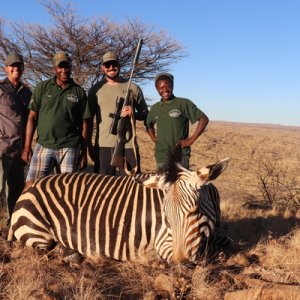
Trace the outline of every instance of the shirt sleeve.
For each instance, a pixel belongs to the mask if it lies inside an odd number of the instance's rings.
[[[83,119],[87,119],[93,117],[94,114],[93,113],[92,107],[90,102],[87,96],[85,91],[82,88],[82,100],[84,104],[84,110]]]
[[[95,114],[97,110],[97,98],[96,94],[97,90],[98,90],[96,85],[95,85],[91,87],[88,93],[88,102],[91,110],[93,114]]]
[[[142,121],[146,120],[148,113],[148,107],[144,98],[143,92],[142,91],[140,87],[137,87],[137,92],[135,110],[135,119],[138,120]]]
[[[149,128],[153,128],[155,123],[155,119],[153,117],[154,113],[153,115],[153,110],[156,109],[152,106],[147,116],[146,121],[146,127]]]
[[[185,107],[184,109],[186,116],[192,124],[193,124],[198,121],[205,115],[204,112],[199,109],[191,100],[187,99],[185,101]]]
[[[32,93],[30,101],[28,107],[31,110],[35,112],[38,112],[40,108],[41,100],[41,95],[42,85],[43,83],[41,82],[36,85],[36,86],[33,93]]]
[[[98,82],[91,87],[88,93],[88,101],[91,111],[94,117],[96,114],[96,117],[97,123],[101,123],[101,115],[100,108],[98,104],[98,100],[97,93],[100,88],[106,83],[106,80],[102,80]]]

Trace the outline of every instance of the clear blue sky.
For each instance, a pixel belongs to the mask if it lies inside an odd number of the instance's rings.
[[[79,15],[86,17],[101,17],[108,16],[113,22],[123,22],[126,17],[133,18],[138,18],[141,22],[154,27],[158,30],[164,30],[185,48],[189,56],[176,64],[172,65],[170,71],[175,77],[175,85],[174,94],[191,99],[206,113],[211,120],[257,123],[267,123],[300,126],[300,0],[188,0],[184,1],[174,0],[127,0],[113,0],[109,1],[95,0],[72,1]],[[17,0],[2,2],[0,15],[11,21],[19,21],[39,23],[45,25],[49,24],[51,18],[38,0]],[[158,100],[158,96],[152,83],[143,88],[145,96]]]

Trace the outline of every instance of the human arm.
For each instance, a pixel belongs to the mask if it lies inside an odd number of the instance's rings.
[[[38,113],[32,110],[30,110],[29,113],[26,127],[25,136],[25,142],[23,151],[21,156],[22,160],[28,163],[30,161],[32,154],[32,149],[31,149],[33,137],[36,129],[38,116]]]
[[[137,120],[142,121],[146,119],[148,112],[147,106],[146,108],[141,109],[135,112],[134,111],[135,120]],[[133,115],[133,111],[132,107],[128,105],[128,106],[123,107],[121,114],[122,117],[126,117],[127,116],[131,117]]]
[[[145,126],[148,134],[151,140],[156,144],[157,142],[157,138],[155,128],[156,118],[153,117],[153,113],[154,107],[152,106],[150,110],[144,123]]]
[[[155,144],[157,140],[157,139],[154,127],[150,127],[152,128],[147,128],[147,131],[151,139]]]
[[[87,149],[89,156],[94,163],[97,159],[93,144],[92,140],[93,130],[93,118],[90,118],[86,120],[87,122],[87,134],[86,141]]]
[[[186,138],[188,139],[179,140],[177,143],[178,146],[182,146],[180,147],[183,148],[191,146],[195,141],[203,132],[207,126],[209,122],[209,120],[208,118],[205,114],[199,119],[196,130],[194,132],[191,137]]]
[[[136,85],[132,85],[131,96],[131,101],[133,104],[132,106],[130,105],[125,106],[122,110],[121,115],[123,117],[127,116],[131,117],[134,113],[134,119],[140,121],[145,121],[147,117],[148,111],[148,107],[144,98],[143,93],[140,87]]]
[[[96,145],[98,145],[99,133],[99,128],[98,126],[101,122],[101,116],[100,107],[98,103],[98,100],[97,93],[106,81],[102,80],[101,81],[92,86],[88,93],[87,100],[87,104],[89,108],[88,118],[86,120],[87,129],[86,144],[88,154],[91,160],[95,163],[98,159],[98,155],[96,150],[95,149]],[[94,121],[96,122],[95,135],[94,139],[93,141],[94,127]]]
[[[80,170],[84,170],[87,166],[87,144],[89,128],[89,123],[88,119],[84,119],[82,123],[81,143],[81,152],[79,158],[79,160]]]

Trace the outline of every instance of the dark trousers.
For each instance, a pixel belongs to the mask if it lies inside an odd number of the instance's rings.
[[[119,175],[123,176],[126,175],[126,174],[123,169],[117,170],[115,166],[111,166],[111,160],[114,150],[114,148],[106,147],[99,147],[99,165],[97,170],[97,166],[94,171],[101,174],[110,175]],[[136,166],[137,166],[137,173],[140,173],[140,157],[139,152],[137,147],[136,154],[137,157],[135,157],[133,149],[125,149],[125,156],[126,160],[130,166],[131,170],[132,169]]]
[[[0,202],[2,210],[7,208],[10,219],[14,207],[17,200],[22,192],[24,185],[24,169],[25,163],[21,158],[17,157],[14,158],[4,155],[0,159]]]
[[[189,165],[190,155],[183,155],[180,161],[181,166],[183,166],[185,168],[189,170]],[[158,169],[162,170],[166,168],[167,162],[165,163],[158,163],[157,161],[156,165],[157,171]]]

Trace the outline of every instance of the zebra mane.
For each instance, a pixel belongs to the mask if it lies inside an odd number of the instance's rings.
[[[169,151],[167,164],[162,167],[161,166],[158,170],[158,174],[164,175],[165,177],[165,183],[174,183],[177,181],[180,172],[183,167],[180,164],[182,157],[182,151],[181,147],[176,147]]]

